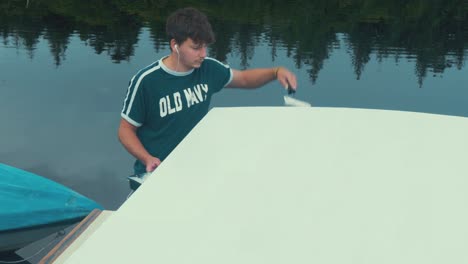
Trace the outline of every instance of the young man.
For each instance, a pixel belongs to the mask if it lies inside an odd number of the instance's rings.
[[[137,159],[134,166],[134,173],[138,174],[155,170],[160,164],[191,130],[208,112],[211,96],[225,87],[240,88],[256,88],[276,79],[285,87],[296,89],[296,78],[294,74],[282,67],[242,70],[234,70],[214,59],[207,57],[207,45],[214,43],[214,34],[206,16],[194,8],[185,8],[176,11],[167,18],[166,30],[170,40],[171,53],[138,72],[131,80],[124,103],[118,135],[123,146]]]

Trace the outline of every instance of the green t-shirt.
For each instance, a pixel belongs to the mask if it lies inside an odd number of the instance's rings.
[[[143,145],[149,153],[163,161],[169,154],[207,113],[212,95],[227,85],[232,80],[232,71],[228,66],[212,58],[206,58],[200,67],[187,72],[176,72],[169,69],[162,63],[163,58],[141,70],[131,79],[121,116],[130,123],[138,128],[137,135]],[[136,174],[146,172],[146,167],[137,159],[134,168]]]

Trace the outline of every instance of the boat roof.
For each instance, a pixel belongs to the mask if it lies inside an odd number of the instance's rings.
[[[466,205],[468,201],[468,164],[468,118],[408,112],[341,108],[301,107],[247,107],[243,108],[215,108],[207,115],[134,194],[95,231],[80,248],[71,254],[65,263],[131,263],[138,261],[157,263],[225,263],[373,263],[456,263],[467,262],[468,231]]]

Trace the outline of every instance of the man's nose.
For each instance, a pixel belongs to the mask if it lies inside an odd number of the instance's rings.
[[[204,58],[207,56],[207,47],[205,46],[201,48],[201,52],[200,56]]]

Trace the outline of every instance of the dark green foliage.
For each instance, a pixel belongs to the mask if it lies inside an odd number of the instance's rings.
[[[390,1],[374,0],[282,0],[197,0],[138,0],[5,0],[0,2],[0,37],[5,42],[13,37],[19,41],[14,44],[30,50],[31,54],[40,37],[46,38],[58,65],[64,56],[69,38],[72,34],[78,34],[82,41],[94,48],[97,53],[108,52],[114,62],[131,59],[141,28],[147,27],[151,30],[156,50],[166,45],[167,41],[164,30],[165,17],[178,7],[193,6],[207,13],[213,25],[217,40],[210,48],[210,55],[224,61],[229,53],[234,53],[241,58],[243,66],[247,67],[255,45],[260,41],[268,43],[272,47],[274,59],[277,48],[286,49],[298,68],[307,65],[312,82],[316,80],[324,62],[338,43],[337,33],[343,33],[353,62],[356,75],[358,79],[372,54],[382,58],[394,56],[397,61],[401,55],[414,57],[417,66],[416,73],[421,81],[429,70],[435,73],[443,72],[446,67],[455,66],[459,68],[463,67],[468,40],[468,0],[394,0]]]

